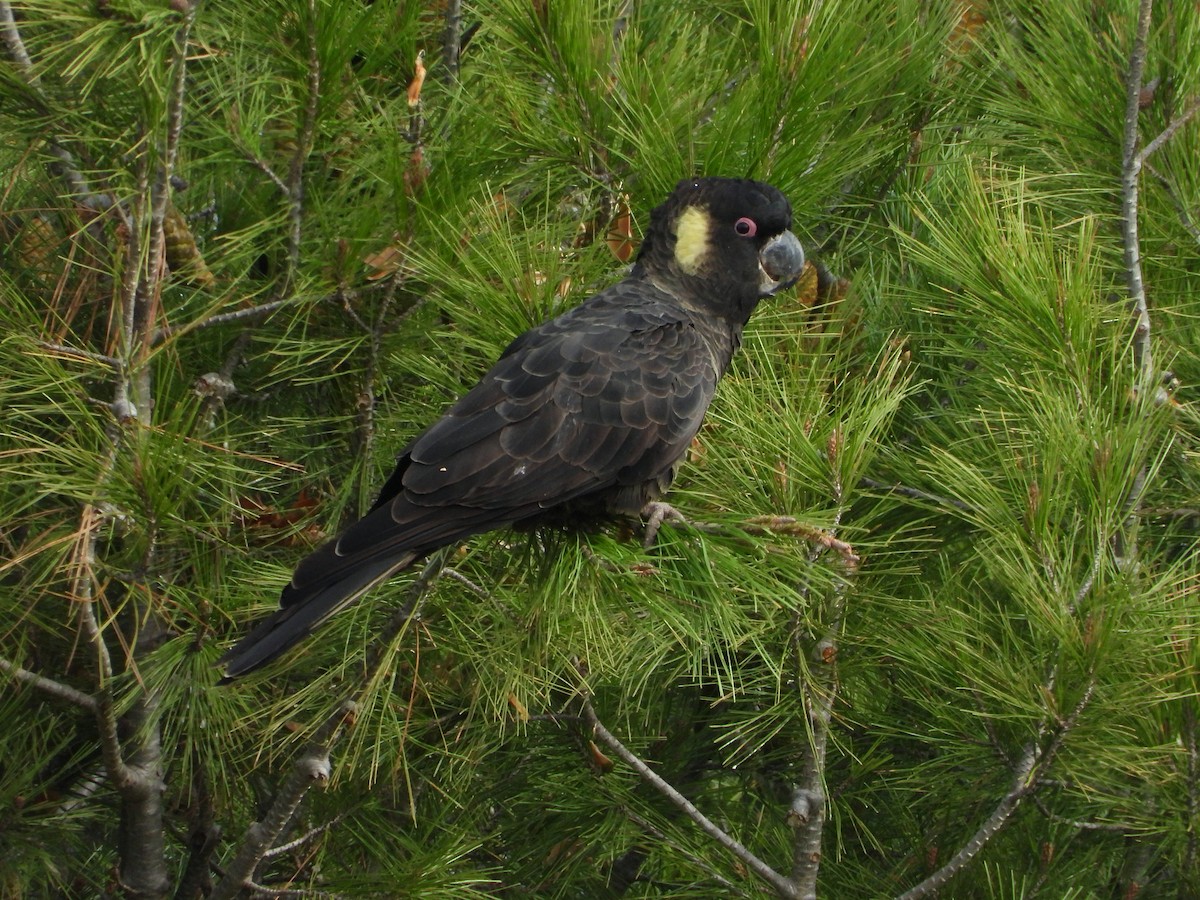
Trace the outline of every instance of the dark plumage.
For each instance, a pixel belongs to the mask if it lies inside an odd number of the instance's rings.
[[[790,231],[791,209],[785,197],[772,186],[748,180],[708,178],[681,181],[666,202],[655,209],[631,274],[571,310],[520,335],[476,385],[400,453],[396,467],[368,514],[302,560],[282,593],[280,609],[264,620],[221,658],[229,680],[269,662],[374,585],[435,550],[481,532],[568,511],[573,516],[636,515],[667,490],[741,338],[742,328],[760,299],[794,282],[804,262],[800,245]]]

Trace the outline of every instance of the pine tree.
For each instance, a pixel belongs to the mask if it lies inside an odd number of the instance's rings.
[[[0,673],[0,867],[4,896],[735,896],[1188,897],[1200,892],[1198,693],[1200,278],[1200,14],[1193,4],[1123,0],[633,2],[276,0],[272,3],[0,0],[0,474]],[[401,445],[474,380],[515,334],[619,278],[651,207],[692,174],[758,176],[785,191],[813,265],[795,289],[761,305],[670,499],[692,522],[665,526],[650,550],[625,526],[485,534],[394,580],[259,676],[218,688],[215,660],[276,598],[300,556],[367,508]]]

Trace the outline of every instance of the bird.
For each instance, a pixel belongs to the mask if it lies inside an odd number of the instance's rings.
[[[702,177],[682,180],[664,202],[653,209],[634,264],[626,276],[573,308],[518,335],[478,382],[399,452],[395,468],[365,516],[302,559],[281,594],[280,605],[220,658],[225,683],[266,665],[372,588],[435,551],[493,529],[644,516],[661,520],[667,492],[741,340],[743,329],[759,301],[795,283],[805,262],[802,246],[791,230],[792,209],[783,192],[764,182],[726,177]]]

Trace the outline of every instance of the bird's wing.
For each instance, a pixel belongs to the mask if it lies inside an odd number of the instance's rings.
[[[711,353],[685,313],[671,306],[619,301],[623,292],[617,292],[618,302],[591,303],[522,336],[475,387],[406,449],[409,463],[401,479],[406,500],[424,506],[535,512],[611,486],[637,484],[661,475],[682,456],[699,427],[715,388],[717,375]]]

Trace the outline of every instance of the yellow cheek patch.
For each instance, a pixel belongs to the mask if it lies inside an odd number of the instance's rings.
[[[697,275],[709,249],[709,233],[710,217],[705,209],[693,205],[684,210],[679,217],[676,228],[677,236],[675,248],[676,262],[687,275]]]

